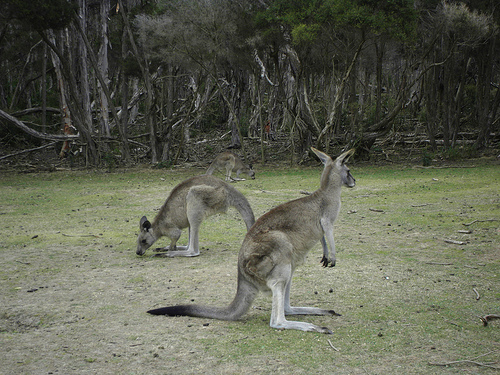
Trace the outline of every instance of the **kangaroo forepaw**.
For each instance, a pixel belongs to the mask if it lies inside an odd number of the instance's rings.
[[[324,267],[334,267],[335,265],[335,260],[330,259],[324,256],[323,257],[320,262],[323,266]]]
[[[337,313],[333,310],[328,310],[329,314],[330,314],[334,316],[342,316],[341,314]]]
[[[321,331],[322,330],[320,333],[328,334],[330,335],[334,333],[327,327],[321,327]]]

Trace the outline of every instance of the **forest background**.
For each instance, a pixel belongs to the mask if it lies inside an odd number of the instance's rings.
[[[163,168],[187,161],[210,162],[211,154],[230,147],[248,161],[284,161],[300,163],[311,145],[332,153],[348,147],[357,147],[357,157],[367,160],[416,157],[426,166],[438,157],[450,159],[498,155],[500,106],[499,33],[500,10],[496,0],[455,1],[423,0],[121,0],[5,0],[0,5],[0,165],[9,167],[28,155],[42,155],[42,159],[60,157],[63,163],[90,167],[131,165],[145,162]]]

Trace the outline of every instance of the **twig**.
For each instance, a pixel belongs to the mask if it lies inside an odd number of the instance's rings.
[[[369,208],[370,211],[375,212],[385,212],[383,210],[379,209]]]
[[[476,300],[479,300],[480,299],[480,295],[476,289],[474,287],[473,290],[475,292],[476,296]]]
[[[446,266],[453,265],[453,263],[447,263],[431,262],[427,262],[424,264],[435,265],[441,265]]]
[[[468,268],[474,269],[478,269],[478,267],[471,266],[467,265],[463,265],[463,267]]]
[[[71,235],[63,233],[62,234],[63,236],[70,237],[89,237],[100,238],[100,236],[98,235],[89,234],[87,235]]]
[[[337,351],[337,352],[341,350],[338,349],[334,346],[333,345],[329,339],[327,339],[328,344],[336,351]]]
[[[47,148],[56,144],[56,142],[51,142],[51,143],[41,146],[34,148],[28,149],[21,151],[16,152],[8,155],[1,156],[0,159],[1,160],[11,157],[26,153],[27,153],[39,150],[45,148]]]
[[[425,203],[423,204],[411,205],[411,207],[416,207],[414,208],[418,207],[422,207],[427,206],[432,204],[429,203]]]
[[[477,222],[484,222],[499,221],[499,219],[487,219],[483,220],[475,220],[469,223],[463,223],[464,226],[469,226]]]
[[[461,245],[466,245],[467,243],[463,241],[459,241],[447,239],[445,239],[444,242],[452,244]]]
[[[473,364],[478,366],[482,366],[491,368],[496,369],[500,369],[500,367],[493,366],[491,365],[497,362],[492,362],[484,363],[468,360],[460,360],[458,361],[454,361],[443,363],[434,363],[430,362],[429,365],[442,366],[448,366],[454,364],[466,363]]]
[[[480,319],[483,323],[483,326],[487,326],[489,321],[492,320],[500,319],[500,315],[492,314],[488,314],[490,315],[487,315],[480,317]]]
[[[412,168],[430,169],[440,169],[457,168],[473,168],[477,167],[475,165],[467,166],[417,166],[419,165],[415,166]]]

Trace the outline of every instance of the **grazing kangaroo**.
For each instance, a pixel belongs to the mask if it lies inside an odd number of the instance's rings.
[[[177,185],[172,191],[151,224],[144,215],[140,221],[140,232],[138,236],[136,253],[141,256],[158,239],[163,236],[169,237],[171,241],[168,251],[165,255],[169,257],[180,256],[192,257],[200,255],[198,234],[201,223],[207,217],[219,213],[225,213],[230,206],[235,207],[241,215],[248,231],[255,221],[254,214],[246,198],[232,186],[213,176],[202,175],[190,178]],[[177,246],[176,244],[181,235],[182,229],[189,227],[189,237],[188,246]]]
[[[247,312],[259,291],[272,291],[272,308],[270,326],[277,329],[293,329],[331,334],[328,328],[304,322],[286,320],[285,315],[338,315],[334,311],[310,307],[291,307],[290,302],[290,292],[293,274],[296,267],[303,263],[308,252],[314,244],[325,236],[330,248],[330,255],[325,245],[322,262],[324,266],[335,265],[335,249],[333,233],[333,225],[340,209],[341,186],[354,187],[355,181],[345,163],[355,150],[351,150],[342,154],[334,161],[326,154],[312,148],[313,152],[318,156],[325,165],[321,177],[320,188],[310,195],[288,202],[276,207],[258,219],[247,233],[240,250],[238,262],[238,280],[236,296],[229,306],[222,308],[193,305],[183,305],[158,308],[147,312],[156,315],[204,317],[227,320],[237,320]]]
[[[239,157],[228,151],[226,151],[218,155],[209,167],[206,173],[208,175],[212,175],[215,170],[220,170],[224,168],[226,170],[225,181],[240,181],[245,179],[239,178],[240,173],[245,173],[254,180],[255,178],[255,173],[251,164],[246,166]],[[236,172],[236,178],[231,178],[231,173]]]

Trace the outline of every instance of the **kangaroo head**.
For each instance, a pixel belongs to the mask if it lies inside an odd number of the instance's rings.
[[[137,246],[136,255],[143,255],[150,246],[156,241],[151,224],[147,219],[146,216],[143,216],[140,221],[140,232],[138,236],[137,242]]]
[[[334,160],[332,160],[330,156],[312,147],[311,146],[311,150],[315,153],[325,166],[325,168],[322,177],[322,182],[324,175],[326,179],[332,172],[340,177],[342,185],[344,185],[351,188],[355,186],[355,180],[346,164],[350,157],[354,154],[355,150],[352,149],[343,153]]]

